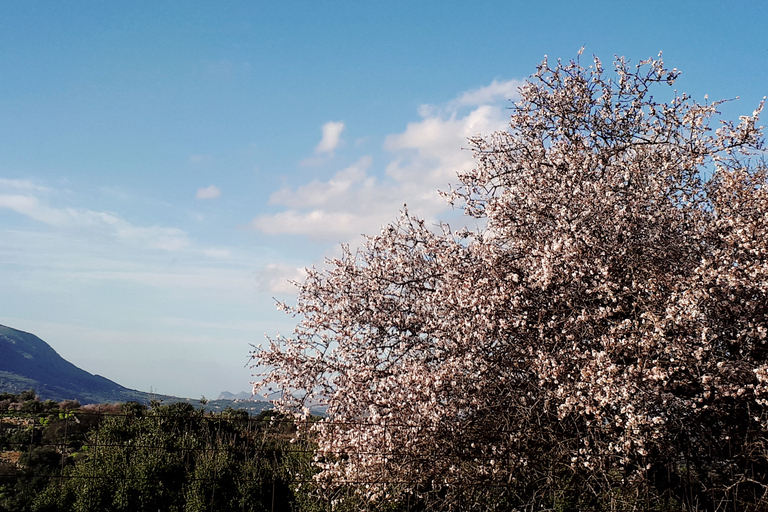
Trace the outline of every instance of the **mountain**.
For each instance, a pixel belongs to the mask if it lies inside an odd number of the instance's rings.
[[[251,393],[243,391],[236,394],[226,391],[222,391],[217,400],[249,400],[253,398],[260,400],[264,400],[257,395],[255,396]]]
[[[43,400],[51,399],[55,401],[76,400],[83,404],[121,403],[134,401],[148,405],[154,400],[165,404],[180,402],[186,402],[202,408],[209,412],[221,412],[229,408],[245,410],[252,414],[257,414],[272,405],[257,396],[252,401],[249,393],[221,393],[232,397],[204,402],[198,400],[143,392],[127,388],[99,375],[90,374],[64,359],[47,343],[33,334],[0,325],[0,392],[17,393],[34,388],[37,395]]]
[[[81,404],[98,403],[110,403],[132,401],[147,402],[152,395],[124,387],[102,376],[90,374],[64,359],[50,346],[35,335],[5,326],[0,325],[0,391],[16,393],[33,388],[41,398],[59,401],[66,399],[78,400]]]

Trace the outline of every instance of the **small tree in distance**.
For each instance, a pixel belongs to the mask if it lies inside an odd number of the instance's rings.
[[[496,504],[620,508],[643,498],[713,508],[719,503],[766,505],[768,416],[768,170],[761,159],[763,129],[755,125],[763,103],[751,115],[713,127],[719,102],[700,104],[677,92],[668,104],[654,100],[651,90],[673,84],[679,73],[665,68],[660,56],[632,67],[620,57],[609,75],[597,58],[585,69],[578,60],[551,66],[546,59],[520,91],[521,99],[513,108],[509,130],[469,140],[478,166],[459,176],[460,186],[444,194],[472,217],[486,219],[483,229],[435,232],[406,212],[361,249],[330,261],[329,270],[312,270],[300,286],[297,306],[281,306],[300,320],[292,336],[272,338],[269,348],[252,353],[256,363],[270,368],[261,385],[284,391],[276,404],[284,410],[302,411],[308,401],[327,405],[327,417],[316,424],[321,483],[361,482],[360,495],[370,502],[407,496],[428,505],[428,496],[440,496],[443,508],[469,509],[479,494],[492,494]]]

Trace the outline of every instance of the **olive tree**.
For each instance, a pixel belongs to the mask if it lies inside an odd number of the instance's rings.
[[[698,103],[670,88],[680,73],[666,68],[660,56],[633,66],[619,57],[609,73],[597,57],[586,67],[578,60],[552,65],[546,60],[522,87],[507,130],[470,139],[477,167],[458,176],[459,184],[443,194],[468,215],[483,220],[482,229],[453,231],[447,226],[431,227],[406,212],[359,248],[329,262],[328,269],[312,269],[300,287],[297,304],[280,306],[299,319],[292,336],[271,338],[268,347],[254,351],[255,363],[268,367],[260,386],[283,391],[276,403],[282,409],[306,413],[308,403],[325,405],[328,415],[313,425],[318,439],[319,483],[357,483],[360,496],[371,503],[400,496],[429,502],[430,496],[440,496],[442,507],[468,509],[476,493],[493,493],[495,506],[576,501],[575,507],[620,507],[640,498],[706,504],[729,501],[739,489],[741,499],[755,503],[765,500],[768,369],[768,170],[760,158],[763,140],[757,121],[762,105],[738,122],[720,121],[719,102]],[[657,90],[672,100],[659,102],[651,94]]]

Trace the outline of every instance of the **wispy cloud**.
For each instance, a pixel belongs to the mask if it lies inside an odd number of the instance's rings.
[[[186,248],[190,245],[190,241],[187,232],[177,228],[155,226],[145,227],[135,226],[121,220],[115,232],[119,239],[142,242],[148,246],[170,252],[178,251]]]
[[[40,185],[26,179],[14,179],[0,178],[0,190],[10,190],[30,192],[48,192],[52,189]]]
[[[190,243],[187,232],[177,228],[156,226],[136,226],[112,212],[97,211],[80,208],[54,208],[33,194],[0,194],[0,208],[8,209],[53,228],[78,232],[89,232],[98,237],[110,236],[115,239],[140,244],[141,246],[159,249],[166,251],[176,251],[187,247]]]
[[[72,201],[72,194],[59,194],[54,190],[45,197],[34,195],[46,187],[13,185],[19,193],[13,194],[8,183],[0,183],[0,218],[11,221],[0,225],[0,267],[3,277],[2,323],[29,330],[54,343],[64,356],[87,369],[107,375],[125,385],[145,390],[152,386],[182,395],[182,388],[195,389],[201,374],[189,375],[189,364],[199,364],[201,370],[210,362],[205,378],[213,389],[246,389],[249,373],[246,369],[234,376],[244,364],[249,344],[275,320],[282,322],[283,316],[273,311],[272,301],[257,294],[259,255],[243,255],[227,248],[206,246],[192,239],[186,231],[172,226],[142,225],[127,220],[119,214],[78,207],[55,207],[48,203]],[[130,361],[137,350],[152,354],[152,368]],[[188,369],[171,377],[161,369],[178,365]],[[167,318],[177,319],[171,326],[164,323]],[[45,323],[55,326],[48,331],[43,328]],[[223,388],[222,379],[232,381]],[[177,361],[187,358],[183,365]]]
[[[197,199],[211,199],[220,197],[221,193],[220,189],[214,185],[210,185],[210,186],[198,189],[196,195]]]
[[[424,105],[419,108],[420,120],[408,124],[403,132],[390,134],[383,142],[385,160],[377,164],[369,154],[361,158],[354,164],[337,172],[327,181],[315,181],[295,187],[285,187],[272,194],[269,203],[283,206],[286,210],[270,215],[261,215],[252,220],[252,227],[259,231],[272,234],[285,233],[332,241],[351,241],[361,233],[376,234],[382,225],[391,221],[405,204],[417,215],[436,222],[449,208],[437,192],[456,182],[456,173],[474,166],[471,152],[467,150],[467,138],[505,129],[508,123],[507,100],[514,99],[520,81],[495,81],[487,86],[463,93],[444,105]]]
[[[13,194],[4,194],[0,196],[0,208],[9,209],[43,223],[54,226],[58,226],[66,224],[74,216],[65,210],[58,210],[44,205],[37,197],[29,195]]]

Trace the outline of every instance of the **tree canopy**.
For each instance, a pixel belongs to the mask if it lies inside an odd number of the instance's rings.
[[[620,57],[608,73],[597,57],[586,67],[579,61],[542,63],[521,89],[507,130],[470,139],[477,167],[458,176],[458,186],[444,193],[448,200],[485,223],[476,230],[434,229],[406,212],[355,252],[348,248],[325,269],[310,269],[295,306],[280,305],[300,320],[292,336],[271,338],[269,347],[254,352],[255,362],[269,368],[261,385],[283,390],[277,406],[299,412],[309,402],[327,406],[327,418],[318,423],[320,482],[366,482],[360,493],[373,502],[387,495],[417,495],[425,489],[439,488],[448,505],[457,507],[468,486],[501,485],[496,495],[527,502],[554,502],[553,473],[570,482],[579,500],[600,499],[626,485],[672,494],[677,501],[696,500],[704,507],[737,489],[755,503],[765,499],[766,447],[758,441],[768,432],[768,170],[761,156],[764,141],[757,120],[763,104],[737,122],[719,120],[719,101],[699,103],[670,88],[680,73],[666,68],[660,56],[633,66]],[[687,491],[679,491],[679,465],[688,467]],[[654,100],[655,91],[673,98],[666,102]],[[701,469],[691,481],[691,467]]]

